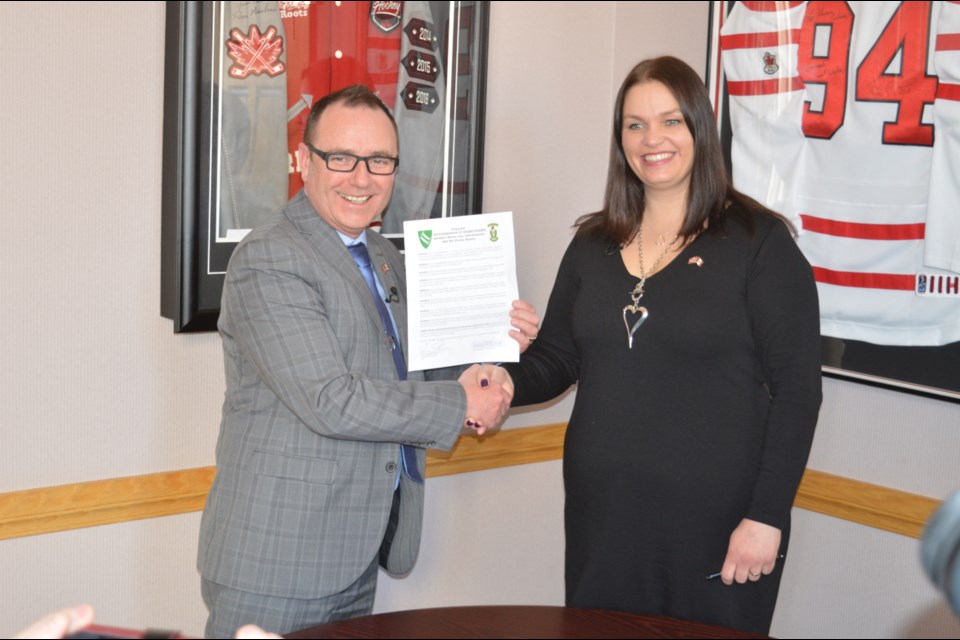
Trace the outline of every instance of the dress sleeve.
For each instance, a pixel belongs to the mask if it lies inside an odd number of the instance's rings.
[[[784,225],[776,222],[763,237],[758,227],[755,242],[756,249],[747,276],[747,302],[753,337],[765,382],[771,397],[767,419],[760,467],[747,517],[783,529],[789,522],[790,511],[809,455],[822,397],[821,382],[819,312],[817,290],[811,268]]]
[[[551,400],[567,390],[579,378],[580,358],[573,339],[571,321],[573,308],[580,286],[580,278],[577,267],[578,239],[573,239],[562,260],[537,339],[522,355],[518,363],[507,363],[503,365],[511,375],[516,388],[512,406],[522,406]]]

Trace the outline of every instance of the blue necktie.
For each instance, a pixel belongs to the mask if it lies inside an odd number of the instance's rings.
[[[368,251],[364,243],[358,243],[346,247],[357,264],[372,296],[376,307],[379,313],[385,333],[390,338],[391,352],[399,379],[407,380],[407,370],[393,324],[385,303],[378,290]],[[402,459],[404,470],[410,478],[418,482],[424,482],[417,466],[416,450],[413,446],[401,445]]]

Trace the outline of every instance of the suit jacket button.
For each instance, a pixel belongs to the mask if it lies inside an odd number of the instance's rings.
[[[391,474],[396,472],[397,467],[396,463],[391,461],[386,464],[386,471]]]

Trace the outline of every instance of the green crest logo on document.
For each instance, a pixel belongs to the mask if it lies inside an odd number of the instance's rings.
[[[498,241],[498,223],[491,223],[487,225],[489,229],[490,236],[489,238],[492,243]]]
[[[424,249],[427,249],[431,243],[432,239],[432,230],[422,230],[418,232],[418,237],[420,242]]]

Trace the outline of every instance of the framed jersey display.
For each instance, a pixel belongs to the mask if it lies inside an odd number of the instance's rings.
[[[829,374],[960,402],[960,2],[740,2],[711,2],[708,80],[736,188],[790,218],[798,232],[797,242],[814,270],[820,301],[823,368]]]
[[[223,2],[167,2],[162,213],[162,316],[173,319],[175,332],[216,331],[225,270],[236,244],[253,228],[264,222],[302,187],[296,151],[312,104],[327,94],[358,82],[369,86],[391,110],[398,124],[401,157],[390,205],[373,227],[402,247],[403,221],[477,213],[481,206],[483,120],[488,14],[487,2],[391,2],[227,1]]]

